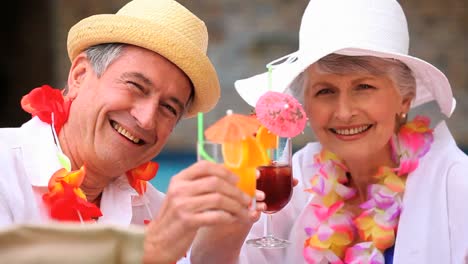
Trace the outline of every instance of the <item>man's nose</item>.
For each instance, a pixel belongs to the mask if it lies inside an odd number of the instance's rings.
[[[158,104],[153,101],[147,100],[143,102],[140,101],[134,109],[132,115],[136,120],[138,125],[142,128],[147,130],[151,130],[155,129],[156,125],[157,114]]]

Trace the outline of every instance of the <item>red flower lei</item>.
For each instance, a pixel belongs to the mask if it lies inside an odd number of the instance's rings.
[[[44,194],[42,198],[49,210],[50,217],[57,220],[66,221],[91,221],[96,218],[102,216],[102,212],[95,204],[88,202],[85,195],[80,188],[86,173],[84,164],[80,169],[72,171],[65,168],[60,169],[54,173],[49,181],[48,186],[49,192]],[[64,124],[68,119],[70,107],[72,101],[64,97],[61,91],[53,88],[48,85],[44,85],[34,89],[22,98],[21,103],[22,109],[34,116],[38,116],[41,121],[53,125],[53,129],[59,134]],[[147,187],[147,182],[155,177],[159,166],[156,162],[150,161],[126,172],[129,183],[141,196],[145,194]],[[55,143],[59,146],[59,141]]]

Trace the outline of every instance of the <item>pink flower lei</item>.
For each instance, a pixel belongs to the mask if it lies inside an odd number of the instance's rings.
[[[362,210],[360,216],[354,217],[351,212],[344,208],[345,202],[356,194],[356,190],[345,185],[348,181],[346,175],[347,169],[341,160],[334,154],[326,150],[322,151],[314,156],[314,166],[317,172],[311,179],[311,187],[305,191],[315,194],[308,206],[316,218],[304,229],[308,237],[305,241],[303,252],[304,259],[309,263],[330,263],[334,264],[345,263],[359,264],[364,263],[380,264],[386,263],[382,252],[394,245],[399,217],[402,210],[402,203],[405,184],[404,176],[412,172],[418,167],[419,159],[427,153],[433,140],[432,130],[429,128],[430,118],[418,116],[412,121],[402,126],[399,131],[390,141],[393,159],[400,164],[397,168],[382,166],[374,177],[378,179],[378,183],[368,186],[368,200],[359,205]],[[363,242],[355,243],[356,233]]]

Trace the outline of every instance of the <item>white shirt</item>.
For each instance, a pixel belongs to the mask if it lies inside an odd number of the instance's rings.
[[[429,152],[420,161],[419,167],[408,176],[403,201],[403,209],[398,226],[393,263],[397,264],[422,263],[428,264],[453,263],[468,263],[468,158],[457,146],[444,122],[441,122],[434,131],[434,141]],[[319,143],[310,143],[293,155],[293,176],[299,180],[289,204],[279,212],[273,215],[273,233],[281,238],[286,238],[291,241],[291,245],[285,249],[258,249],[244,244],[239,263],[267,263],[275,264],[292,263],[296,264],[305,263],[302,252],[306,235],[303,229],[307,226],[306,219],[312,216],[305,209],[313,195],[303,190],[310,187],[310,179],[314,175],[313,156],[322,149]],[[261,220],[254,225],[247,239],[263,236],[263,225],[266,218],[263,214]]]
[[[35,117],[18,128],[0,128],[0,228],[13,224],[34,223],[44,223],[52,221],[49,216],[42,200],[42,195],[47,192],[48,181],[54,172],[61,168],[56,153],[56,148],[50,126]],[[164,198],[164,194],[156,189],[149,183],[146,193],[141,198],[137,193],[128,183],[126,176],[122,175],[106,187],[103,191],[100,206],[103,216],[98,219],[98,223],[103,223],[121,226],[138,225],[144,225],[144,220],[151,219],[150,212],[154,216],[158,211]],[[146,199],[148,208],[143,203]]]

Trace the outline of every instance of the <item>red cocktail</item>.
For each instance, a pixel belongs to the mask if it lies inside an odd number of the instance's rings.
[[[271,214],[276,212],[282,209],[289,201],[292,195],[292,170],[290,165],[270,165],[266,166],[262,166],[257,168],[261,176],[257,180],[257,189],[263,191],[265,194],[265,201],[267,208],[263,213]]]
[[[246,243],[255,247],[262,248],[282,248],[286,247],[291,243],[287,240],[277,237],[273,234],[272,221],[273,214],[279,211],[290,201],[292,194],[293,183],[291,162],[292,148],[291,138],[276,137],[276,144],[267,150],[268,155],[270,159],[270,165],[257,167],[257,171],[259,172],[259,176],[256,182],[257,188],[265,193],[265,203],[267,208],[262,212],[267,215],[265,223],[264,234],[262,237],[247,240]]]

